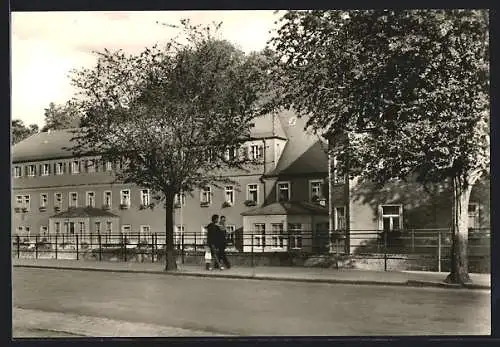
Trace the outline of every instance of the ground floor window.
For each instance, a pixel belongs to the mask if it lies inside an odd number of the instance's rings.
[[[184,233],[185,230],[184,225],[176,225],[174,236],[174,245],[175,245],[177,249],[181,249],[182,245],[182,237]]]
[[[265,247],[266,243],[265,224],[263,223],[255,223],[254,226],[254,246],[257,247]]]
[[[290,223],[288,227],[289,236],[290,242],[290,248],[293,249],[301,249],[302,247],[302,225],[297,223]]]
[[[384,232],[387,231],[391,232],[393,231],[397,231],[401,230],[402,226],[402,205],[380,205],[380,224],[381,228]]]
[[[227,225],[226,228],[226,242],[228,247],[234,247],[235,245],[235,226],[233,225]]]
[[[286,242],[284,232],[284,228],[283,223],[275,223],[271,224],[271,230],[272,234],[271,238],[272,242],[272,247],[275,248],[282,248],[286,247]]]

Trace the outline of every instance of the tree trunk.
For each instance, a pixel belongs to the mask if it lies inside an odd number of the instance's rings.
[[[165,210],[166,232],[166,236],[165,243],[166,241],[165,258],[165,271],[173,271],[177,270],[176,255],[174,244],[174,215],[173,217],[174,209],[174,194],[167,192],[165,195]]]
[[[452,227],[453,237],[451,251],[451,260],[450,273],[444,281],[448,283],[459,284],[464,284],[472,282],[468,272],[468,256],[467,252],[468,238],[468,208],[469,200],[472,188],[472,184],[463,178],[459,177],[453,177],[453,212]]]

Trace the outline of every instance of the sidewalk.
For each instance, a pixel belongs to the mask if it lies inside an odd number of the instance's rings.
[[[223,271],[217,270],[207,271],[200,265],[192,265],[178,264],[178,272],[164,272],[163,263],[116,262],[75,260],[33,259],[22,259],[12,258],[13,267],[19,267],[67,269],[95,271],[150,273],[179,276],[189,276],[242,279],[289,281],[304,282],[384,285],[453,288],[463,288],[463,287],[444,283],[447,273],[408,271],[403,272],[391,271],[342,270],[318,268],[288,267],[238,267]],[[470,274],[473,283],[464,287],[470,289],[491,289],[490,274]]]

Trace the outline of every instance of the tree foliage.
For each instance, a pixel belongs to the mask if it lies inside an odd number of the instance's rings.
[[[118,178],[126,183],[134,183],[151,190],[165,201],[167,246],[173,253],[173,225],[172,216],[174,195],[180,191],[189,192],[198,187],[228,180],[219,173],[221,168],[245,168],[249,158],[237,153],[239,145],[248,138],[255,117],[259,112],[261,95],[267,90],[263,72],[268,62],[259,54],[246,55],[228,42],[215,37],[213,27],[198,27],[182,21],[186,41],[183,45],[174,40],[169,41],[165,47],[152,46],[137,55],[127,55],[122,51],[111,52],[107,50],[100,52],[96,68],[73,71],[73,84],[79,89],[78,106],[83,114],[82,127],[76,132],[74,150],[76,154],[101,154],[105,160],[124,162]],[[169,269],[175,268],[175,262],[172,257],[167,265]]]
[[[280,20],[280,27],[271,42],[276,52],[276,67],[274,75],[281,86],[274,101],[275,106],[294,108],[300,115],[309,116],[307,124],[339,144],[333,151],[340,160],[339,170],[347,170],[351,176],[356,176],[383,184],[393,179],[415,178],[424,184],[449,179],[454,184],[454,235],[462,234],[466,228],[467,205],[471,187],[482,173],[489,170],[489,64],[488,13],[482,10],[361,10],[357,11],[288,11]],[[463,253],[466,240],[454,243],[456,253]],[[468,276],[463,273],[459,281],[466,281]],[[462,258],[455,261],[465,266]]]
[[[28,126],[25,126],[22,120],[17,119],[11,121],[11,132],[12,134],[11,139],[12,145],[16,144],[21,141],[34,134],[38,133],[39,128],[37,124],[32,124]]]
[[[60,105],[56,105],[55,103],[51,102],[48,107],[44,111],[45,121],[45,125],[42,129],[42,131],[53,130],[76,128],[80,126],[80,121],[81,115],[76,105],[71,101],[69,101],[64,104]]]

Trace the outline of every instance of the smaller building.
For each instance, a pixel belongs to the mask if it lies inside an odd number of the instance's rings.
[[[324,252],[328,251],[329,244],[328,229],[328,209],[319,204],[303,201],[278,201],[242,213],[243,219],[243,252],[286,252],[290,251],[313,252]]]

